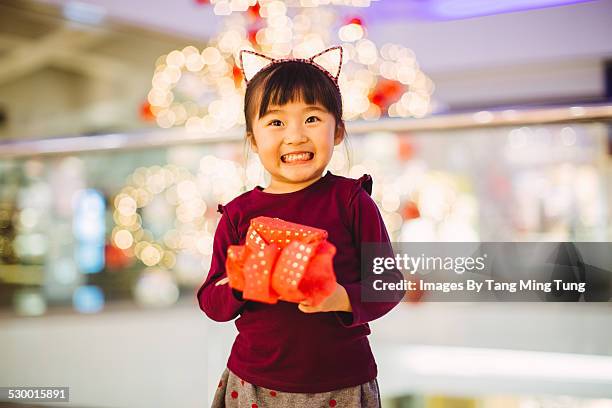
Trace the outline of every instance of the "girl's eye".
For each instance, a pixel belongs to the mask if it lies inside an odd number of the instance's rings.
[[[320,121],[320,118],[319,118],[315,116],[310,116],[307,120],[307,121],[311,119],[316,119],[316,121]]]
[[[272,120],[268,125],[278,126],[275,124],[279,123],[283,123],[279,120]]]

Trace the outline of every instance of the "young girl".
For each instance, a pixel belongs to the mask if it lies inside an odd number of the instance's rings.
[[[244,107],[247,139],[272,178],[268,187],[256,187],[218,208],[222,215],[215,234],[210,272],[197,294],[200,307],[212,320],[223,322],[239,317],[235,322],[238,333],[214,397],[213,407],[309,407],[380,407],[377,368],[367,337],[370,333],[369,322],[382,316],[396,306],[404,293],[398,293],[395,302],[361,302],[360,250],[362,241],[389,243],[388,234],[376,205],[371,198],[372,179],[368,174],[356,180],[323,172],[330,161],[334,146],[342,142],[345,135],[341,96],[337,81],[342,61],[341,47],[333,47],[307,60],[297,59],[274,60],[267,57],[269,64],[249,79],[245,63],[241,60],[247,84]],[[228,245],[244,245],[250,220],[258,216],[273,217],[326,230],[329,240],[337,249],[333,262],[337,282],[335,291],[317,306],[280,301],[273,304],[244,300],[239,292],[229,287],[225,266]],[[337,70],[329,71],[317,62],[318,57],[340,54]]]

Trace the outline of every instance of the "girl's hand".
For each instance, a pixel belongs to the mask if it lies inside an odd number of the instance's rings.
[[[317,306],[310,306],[306,300],[297,305],[299,310],[305,313],[327,312],[336,311],[352,312],[352,309],[348,295],[344,287],[338,283],[336,283],[336,289],[331,295],[326,298]]]
[[[348,295],[344,287],[336,282],[336,289],[331,295],[326,298],[317,306],[310,306],[306,300],[297,305],[299,310],[305,313],[327,312],[336,311],[352,312],[352,309]],[[226,277],[215,283],[216,286],[227,284],[230,278]]]

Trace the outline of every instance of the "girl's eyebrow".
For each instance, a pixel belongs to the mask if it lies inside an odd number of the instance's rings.
[[[324,113],[327,111],[322,108],[314,105],[310,105],[303,109],[302,112],[317,111]],[[267,112],[262,116],[262,118],[270,114],[277,113],[281,113],[286,112],[282,109],[272,109],[272,110],[265,111]]]

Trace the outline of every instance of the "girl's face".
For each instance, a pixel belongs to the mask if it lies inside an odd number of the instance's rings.
[[[282,106],[270,105],[266,114],[260,118],[255,118],[253,122],[251,139],[253,151],[257,152],[264,167],[271,175],[271,184],[265,191],[278,193],[289,192],[299,190],[313,183],[319,179],[330,160],[333,152],[333,147],[341,142],[343,137],[342,132],[336,130],[336,122],[334,116],[319,104],[311,105],[300,102],[290,102]]]

